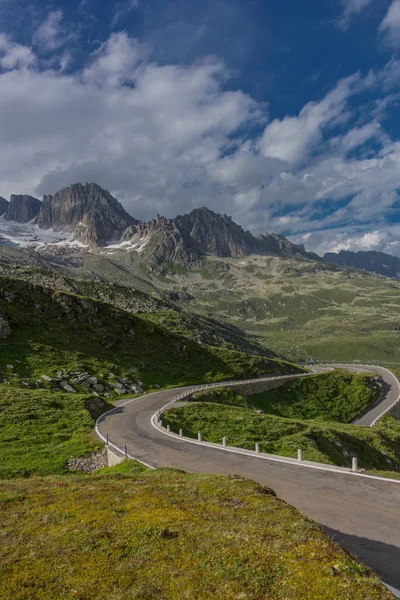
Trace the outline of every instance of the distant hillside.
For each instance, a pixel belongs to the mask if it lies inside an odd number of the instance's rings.
[[[113,396],[117,388],[131,392],[130,384],[149,389],[155,385],[166,386],[222,379],[226,377],[245,377],[262,373],[296,371],[296,367],[281,361],[220,348],[199,344],[148,320],[119,309],[114,306],[85,297],[9,278],[0,278],[0,376],[14,382],[19,381],[26,387],[36,388],[38,381],[60,390],[63,382],[80,391],[87,390],[83,373],[95,379],[100,388],[95,390],[101,396],[111,392]]]
[[[324,261],[335,263],[343,266],[356,268],[400,280],[400,258],[382,252],[368,251],[362,251],[354,252],[341,250],[339,253],[326,253],[323,258]]]

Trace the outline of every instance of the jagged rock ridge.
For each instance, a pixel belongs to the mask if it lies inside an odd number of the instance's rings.
[[[4,217],[7,220],[19,223],[27,223],[36,217],[41,207],[41,201],[29,195],[16,195],[12,194],[10,201],[7,205]]]
[[[252,254],[271,255],[319,260],[317,256],[306,252],[304,246],[297,246],[281,236],[267,234],[256,237],[236,223],[227,215],[214,212],[206,207],[195,209],[188,214],[169,219],[160,216],[149,222],[138,221],[126,212],[120,203],[106,190],[94,183],[78,183],[62,189],[53,195],[45,195],[42,202],[30,196],[12,196],[10,204],[4,200],[5,218],[20,223],[27,223],[36,217],[36,227],[31,231],[13,230],[10,235],[14,244],[18,235],[26,240],[51,246],[51,237],[40,236],[39,229],[67,234],[64,241],[68,246],[68,234],[73,234],[74,239],[92,247],[105,246],[113,242],[114,249],[120,245],[127,251],[142,253],[144,262],[159,264],[166,261],[189,265],[198,264],[205,255],[238,258]]]
[[[38,226],[42,229],[53,229],[57,231],[67,231],[74,232],[77,238],[85,244],[94,245],[103,245],[112,240],[119,240],[122,234],[130,225],[134,225],[137,221],[127,213],[119,202],[106,190],[94,183],[84,185],[79,183],[61,190],[54,195],[45,195],[37,219]]]
[[[185,215],[180,215],[173,219],[168,219],[160,217],[148,223],[139,222],[124,233],[122,240],[126,241],[130,240],[138,245],[142,244],[145,255],[151,255],[152,259],[159,262],[166,261],[182,263],[196,263],[204,256],[208,254],[220,257],[227,257],[238,258],[251,254],[267,255],[274,254],[302,258],[319,258],[306,252],[304,247],[295,245],[279,235],[263,235],[257,238],[237,224],[228,216],[214,212],[204,207],[195,210]]]
[[[400,258],[382,252],[368,251],[362,251],[354,252],[341,250],[338,254],[334,253],[327,253],[323,256],[324,261],[331,262],[344,266],[361,269],[395,279],[400,280]]]

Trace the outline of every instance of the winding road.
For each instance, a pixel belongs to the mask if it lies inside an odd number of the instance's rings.
[[[153,467],[172,467],[194,472],[237,474],[256,481],[273,489],[278,496],[323,526],[336,541],[377,572],[384,582],[396,588],[400,589],[400,481],[386,480],[327,466],[304,463],[256,454],[251,452],[204,445],[166,434],[151,423],[153,415],[182,392],[196,386],[165,390],[121,403],[98,420],[96,431],[103,441],[107,434],[111,444],[121,448],[126,445],[127,454]],[[391,372],[380,367],[365,365],[331,365],[358,371],[375,371],[384,381],[383,395],[377,405],[373,407],[357,420],[358,425],[371,426],[398,401],[400,394],[400,384]]]

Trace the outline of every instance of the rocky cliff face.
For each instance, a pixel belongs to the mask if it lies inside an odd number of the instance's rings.
[[[3,216],[6,212],[8,208],[9,202],[4,198],[0,196],[0,216]]]
[[[106,190],[94,183],[77,184],[63,189],[53,195],[45,195],[42,202],[30,196],[12,196],[10,203],[0,197],[0,210],[4,209],[6,219],[20,223],[27,223],[36,218],[35,222],[39,229],[66,234],[62,240],[67,247],[72,236],[90,247],[103,246],[113,242],[110,252],[119,249],[142,254],[142,260],[150,264],[160,264],[164,262],[172,262],[188,265],[199,264],[205,255],[238,258],[252,254],[278,256],[319,260],[317,256],[306,252],[304,246],[297,246],[281,236],[268,234],[255,237],[236,223],[227,215],[214,212],[204,207],[172,219],[159,216],[150,222],[138,221],[127,213],[119,202]],[[11,239],[14,246],[19,234],[23,243],[52,245],[52,238],[40,233],[36,227],[31,227],[32,231],[22,231],[3,232],[4,240]]]
[[[318,255],[306,251],[304,245],[298,245],[294,244],[284,237],[277,234],[263,234],[258,237],[262,242],[263,254],[270,254],[289,258],[308,259],[321,261],[321,259]]]
[[[122,234],[129,226],[133,225],[138,222],[126,212],[118,201],[108,192],[96,184],[75,184],[58,192],[53,196],[44,196],[43,202],[37,218],[37,223],[40,228],[74,232],[77,238],[85,244],[94,245],[103,245],[112,240],[119,240]]]
[[[324,261],[331,262],[344,266],[361,269],[378,274],[400,280],[400,258],[384,253],[372,251],[364,251],[354,252],[341,250],[339,254],[333,253],[326,253],[323,258]]]
[[[5,214],[5,220],[14,221],[20,223],[27,223],[36,217],[41,207],[41,201],[29,195],[12,195]]]
[[[159,263],[166,261],[188,264],[198,263],[202,256],[209,254],[220,257],[228,257],[237,258],[251,254],[289,256],[293,257],[316,258],[305,251],[304,247],[296,246],[281,236],[273,235],[264,235],[257,238],[237,224],[229,216],[213,212],[206,208],[194,209],[191,213],[171,219],[160,217],[148,223],[138,223],[124,232],[123,241],[131,241],[138,247],[143,247],[144,255]]]

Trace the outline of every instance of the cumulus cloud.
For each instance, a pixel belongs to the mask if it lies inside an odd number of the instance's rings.
[[[33,42],[43,50],[55,50],[64,44],[66,36],[65,35],[62,27],[63,13],[60,9],[55,11],[50,12],[46,18],[33,35]]]
[[[3,195],[25,190],[39,194],[53,192],[64,185],[81,180],[94,180],[111,189],[131,212],[142,217],[152,217],[157,211],[170,214],[201,204],[217,205],[231,198],[227,192],[218,193],[217,185],[207,174],[208,167],[226,149],[234,144],[233,138],[239,129],[250,123],[262,123],[265,109],[243,92],[224,90],[226,69],[220,61],[213,59],[186,67],[174,65],[161,66],[141,59],[145,54],[139,44],[123,33],[115,34],[93,54],[87,67],[80,72],[68,75],[54,69],[18,69],[8,74],[0,74],[0,127],[3,152],[0,163],[0,177]]]
[[[22,45],[14,43],[4,34],[0,32],[0,66],[3,70],[7,70],[17,68],[25,68],[31,65],[35,62],[35,57],[31,49]]]
[[[377,230],[366,232],[359,231],[355,228],[351,228],[347,231],[326,230],[318,231],[299,236],[294,236],[293,239],[296,243],[303,243],[306,248],[315,252],[322,256],[327,252],[339,253],[342,250],[355,252],[360,251],[371,251],[369,250],[400,256],[400,228],[397,224]]]
[[[295,165],[305,161],[309,155],[322,139],[324,128],[330,125],[343,115],[347,100],[356,90],[356,85],[359,80],[359,75],[354,75],[340,81],[334,89],[319,102],[310,102],[303,108],[298,116],[288,116],[281,120],[276,119],[267,126],[260,141],[260,148],[263,155],[267,157],[278,158]]]
[[[44,68],[38,45],[35,56],[30,48],[16,44],[4,35],[0,35],[0,195],[7,196],[13,193],[52,193],[76,181],[96,181],[116,195],[130,213],[139,218],[150,218],[159,213],[171,216],[205,205],[230,214],[243,225],[256,233],[270,231],[301,237],[307,235],[313,250],[323,247],[318,235],[334,240],[341,228],[349,237],[361,238],[370,229],[383,232],[387,226],[386,219],[397,211],[400,163],[400,142],[391,139],[376,116],[385,114],[387,97],[362,110],[357,112],[348,103],[358,94],[388,86],[394,89],[397,66],[392,60],[385,69],[364,75],[356,74],[340,81],[323,98],[306,104],[299,114],[269,121],[267,107],[242,91],[230,89],[229,72],[222,61],[212,58],[188,65],[159,64],[152,60],[151,50],[123,32],[114,32],[107,41],[99,45],[79,71],[67,72],[60,67],[61,59]],[[376,239],[366,236],[363,243],[373,245]],[[61,57],[65,49],[61,47],[53,53]],[[333,244],[350,242],[336,239]]]

